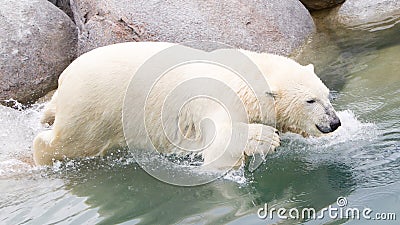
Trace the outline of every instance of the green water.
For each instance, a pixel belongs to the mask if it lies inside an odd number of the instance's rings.
[[[358,31],[339,28],[335,30],[322,29],[295,59],[305,64],[312,62],[321,78],[334,93],[333,103],[344,125],[330,137],[305,139],[296,135],[285,134],[279,151],[253,173],[239,171],[209,184],[196,187],[180,187],[168,185],[153,178],[137,166],[129,156],[117,153],[104,159],[97,158],[60,164],[48,169],[32,168],[23,160],[29,158],[32,138],[41,129],[38,123],[42,104],[21,112],[2,107],[0,111],[0,224],[46,224],[57,223],[74,224],[91,223],[112,224],[118,223],[135,224],[222,224],[266,224],[279,221],[283,223],[330,224],[340,224],[346,222],[350,224],[399,224],[400,217],[400,53],[400,23],[390,29],[374,31]],[[270,206],[301,209],[312,206],[316,211],[335,203],[339,196],[347,197],[348,206],[368,207],[377,212],[395,212],[398,219],[394,221],[358,220],[344,219],[337,221],[327,218],[319,220],[281,220],[277,218],[262,220],[257,217],[257,210],[267,202]]]

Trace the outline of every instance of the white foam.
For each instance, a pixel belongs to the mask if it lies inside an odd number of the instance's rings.
[[[342,143],[349,142],[364,140],[371,140],[377,137],[378,133],[378,130],[376,125],[372,123],[359,121],[355,114],[350,110],[345,110],[343,111],[339,111],[337,114],[341,121],[341,126],[335,131],[329,134],[319,137],[314,137],[304,138],[298,135],[292,134],[288,134],[284,135],[284,139],[291,139],[310,145],[320,147],[317,149],[322,149],[337,145]]]
[[[38,133],[43,129],[39,121],[44,104],[37,104],[25,110],[21,110],[19,102],[15,102],[19,110],[10,108],[0,105],[0,176],[10,176],[13,174],[17,174],[30,171],[30,170],[35,169],[32,165],[32,143],[35,136]]]
[[[227,172],[223,178],[223,179],[227,180],[232,181],[239,184],[247,184],[248,182],[248,181],[245,176],[245,171],[244,166],[242,166],[237,170],[231,170]]]

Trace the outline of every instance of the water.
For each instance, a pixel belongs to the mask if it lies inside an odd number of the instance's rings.
[[[102,159],[96,158],[59,163],[50,168],[38,168],[31,166],[31,142],[35,135],[42,129],[38,122],[43,105],[39,104],[27,110],[20,111],[0,106],[0,224],[96,223],[105,224],[123,223],[130,224],[175,224],[262,224],[280,221],[275,215],[272,220],[263,221],[257,217],[257,209],[267,203],[271,206],[302,209],[310,206],[318,210],[335,203],[339,196],[346,196],[349,206],[369,207],[376,212],[397,212],[397,221],[340,220],[335,222],[328,217],[318,221],[309,220],[301,221],[310,224],[338,224],[346,222],[350,224],[379,224],[397,224],[400,219],[400,72],[400,25],[395,20],[369,25],[365,31],[361,31],[339,28],[332,30],[320,27],[319,33],[297,58],[302,63],[314,62],[318,73],[335,95],[334,106],[338,110],[343,126],[330,137],[305,139],[297,135],[285,134],[279,151],[253,173],[241,170],[209,184],[196,187],[176,187],[158,181],[147,174],[135,164],[133,159],[118,151]],[[289,224],[297,221],[281,221]]]

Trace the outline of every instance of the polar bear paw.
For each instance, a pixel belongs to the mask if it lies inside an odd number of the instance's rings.
[[[256,154],[267,155],[275,152],[277,147],[280,146],[280,139],[278,130],[273,127],[261,124],[248,124],[248,141],[245,150],[245,154],[249,156]]]

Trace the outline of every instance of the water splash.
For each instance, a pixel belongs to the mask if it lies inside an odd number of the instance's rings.
[[[338,112],[338,116],[342,122],[342,126],[337,129],[337,131],[327,135],[320,138],[312,138],[306,139],[308,143],[313,144],[317,144],[323,147],[330,147],[334,145],[337,145],[341,143],[349,142],[353,142],[363,140],[372,140],[376,138],[378,134],[377,126],[373,123],[363,122],[359,121],[355,114],[350,110],[346,110]]]
[[[239,169],[235,170],[231,170],[227,172],[225,176],[222,178],[225,180],[233,181],[233,182],[244,185],[245,184],[246,184],[250,181],[246,178],[245,173],[245,168],[243,164]]]
[[[342,144],[352,142],[356,142],[364,140],[367,141],[371,141],[376,139],[379,133],[376,125],[372,123],[359,121],[355,114],[350,110],[344,110],[337,113],[342,123],[342,125],[335,132],[325,135],[321,137],[314,137],[304,138],[299,135],[290,133],[283,135],[284,140],[289,143],[288,148],[292,150],[293,146],[295,149],[293,150],[299,149],[295,146],[306,147],[301,149],[309,151],[311,150],[314,153],[323,153],[326,149],[338,147]]]
[[[20,176],[25,176],[40,171],[47,171],[46,174],[61,174],[71,171],[78,170],[83,167],[89,167],[93,169],[108,167],[121,167],[135,163],[134,158],[120,150],[112,153],[108,156],[100,159],[94,157],[86,159],[71,160],[63,163],[57,162],[51,167],[34,167],[32,159],[32,141],[35,135],[44,129],[39,123],[44,104],[37,104],[32,107],[22,111],[0,106],[0,128],[2,129],[0,143],[0,178],[6,178]],[[316,164],[328,160],[334,161],[339,159],[353,165],[353,167],[363,171],[371,169],[372,167],[379,168],[391,162],[395,161],[400,157],[400,153],[386,154],[385,159],[379,160],[373,160],[382,158],[382,154],[365,147],[376,142],[380,134],[378,127],[374,123],[361,122],[354,114],[351,110],[338,111],[338,115],[342,122],[342,126],[336,131],[329,135],[317,138],[316,137],[304,138],[295,134],[284,134],[281,149],[277,155],[273,155],[268,157],[278,157],[282,154],[288,155],[293,154],[299,154],[310,162]],[[239,184],[244,184],[248,183],[248,179],[245,174],[245,169],[242,165],[240,169],[228,172],[222,179],[232,181]],[[201,176],[208,176],[204,171],[196,175]]]
[[[344,165],[350,168],[354,178],[358,184],[358,187],[370,187],[383,186],[391,183],[395,181],[400,177],[400,173],[397,168],[400,161],[400,152],[396,145],[389,142],[384,138],[396,139],[390,134],[394,132],[387,132],[387,128],[383,128],[374,123],[360,121],[351,110],[338,111],[338,115],[342,122],[342,126],[336,131],[329,135],[321,137],[304,138],[298,135],[292,134],[284,134],[282,149],[276,157],[298,158],[302,161],[307,163],[310,168],[325,164]]]
[[[26,173],[30,173],[38,168],[33,167],[32,152],[32,142],[36,134],[43,130],[43,129],[39,122],[39,119],[45,104],[35,104],[30,108],[23,110],[14,109],[3,106],[0,105],[0,178]],[[16,106],[20,105],[17,101]]]

